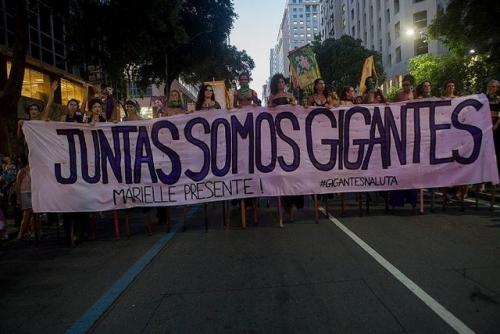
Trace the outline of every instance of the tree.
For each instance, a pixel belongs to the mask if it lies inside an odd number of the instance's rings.
[[[447,80],[451,79],[455,81],[458,92],[466,94],[476,93],[482,91],[484,84],[492,74],[493,68],[481,55],[462,55],[452,50],[448,55],[438,56],[427,54],[418,56],[411,58],[408,67],[410,73],[414,76],[417,83],[427,80],[431,82],[434,95],[439,96],[442,94],[443,83]]]
[[[191,73],[185,72],[183,75],[188,83],[197,83],[201,81],[208,81],[214,79],[225,79],[227,84],[229,84],[243,72],[250,72],[255,67],[253,59],[244,50],[240,51],[235,46],[223,45],[216,56],[203,63],[196,63],[190,67]]]
[[[252,70],[253,63],[247,54],[225,44],[236,16],[232,2],[228,0],[143,0],[139,2],[131,0],[101,1],[75,0],[80,14],[73,22],[70,30],[75,41],[71,59],[77,63],[100,64],[111,81],[120,82],[124,77],[125,70],[132,65],[134,79],[145,86],[153,81],[171,82],[180,76],[186,77],[192,82],[214,77],[230,80],[234,77],[233,66],[225,71],[221,66],[234,64],[238,59],[244,60],[237,70]],[[211,68],[213,73],[206,73]]]
[[[379,77],[379,84],[384,80],[384,72],[381,57],[379,53],[375,51],[369,50],[363,47],[360,40],[345,35],[338,39],[327,39],[321,43],[319,40],[313,41],[313,47],[321,74],[327,84],[332,84],[335,91],[340,91],[342,87],[347,85],[356,86],[359,84],[363,64],[366,58],[372,55],[374,56],[376,70]]]
[[[450,0],[445,11],[441,10],[437,13],[436,17],[429,27],[429,32],[432,37],[437,38],[445,42],[449,48],[462,54],[468,53],[470,49],[474,49],[478,53],[487,56],[487,62],[498,62],[500,59],[500,35],[493,28],[493,24],[497,21],[500,14],[500,2],[487,0]]]
[[[27,1],[25,0],[14,1],[12,9],[14,16],[13,26],[14,34],[14,43],[12,53],[12,64],[8,78],[6,81],[2,83],[0,95],[0,153],[12,154],[8,129],[13,127],[12,121],[16,119],[12,115],[17,115],[17,105],[21,95],[23,78],[24,78],[24,71],[26,63],[26,56],[28,44],[28,30]]]
[[[500,77],[500,34],[493,28],[500,15],[500,2],[485,0],[450,0],[445,11],[438,11],[435,19],[429,27],[429,35],[444,42],[451,51],[452,55],[448,60],[462,60],[463,64],[457,63],[456,71],[468,73],[464,77],[466,84],[470,84],[474,91],[479,90],[484,87],[488,79]]]

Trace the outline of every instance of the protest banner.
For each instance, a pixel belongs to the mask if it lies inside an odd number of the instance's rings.
[[[25,122],[23,128],[30,151],[33,209],[38,212],[97,211],[143,206],[168,206],[251,197],[426,188],[490,182],[499,183],[489,106],[485,95],[475,95],[449,100],[439,99],[417,100],[387,105],[358,105],[336,109],[308,108],[287,105],[274,108],[250,107],[233,111],[216,110],[144,121],[132,121],[125,123],[99,123],[95,125],[36,121]]]

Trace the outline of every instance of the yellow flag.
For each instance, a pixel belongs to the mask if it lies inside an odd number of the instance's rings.
[[[366,89],[365,82],[366,78],[370,77],[370,76],[376,79],[378,79],[377,73],[376,72],[374,60],[373,56],[368,56],[365,60],[362,70],[361,78],[359,86],[360,88],[360,94],[362,95],[364,94]]]

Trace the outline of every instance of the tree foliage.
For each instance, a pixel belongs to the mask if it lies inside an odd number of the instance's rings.
[[[12,64],[8,79],[1,83],[0,90],[0,152],[11,154],[11,150],[9,128],[13,128],[13,121],[17,112],[17,105],[21,95],[28,44],[28,13],[27,8],[28,4],[28,0],[20,0],[13,3],[11,10],[14,14],[13,23],[14,43],[12,53]]]
[[[321,43],[318,39],[313,43],[313,47],[321,74],[326,83],[333,86],[336,91],[340,91],[343,86],[350,85],[356,87],[359,83],[361,77],[362,67],[366,58],[373,55],[375,60],[375,66],[379,79],[380,84],[384,79],[384,72],[381,57],[379,53],[375,51],[369,50],[362,46],[361,40],[345,35],[338,39],[327,39]]]
[[[75,43],[71,57],[75,63],[100,64],[111,81],[118,81],[122,79],[126,70],[132,66],[134,79],[146,86],[151,80],[170,81],[180,76],[187,78],[192,83],[214,78],[232,80],[236,71],[251,70],[254,66],[253,61],[246,53],[226,44],[227,38],[236,17],[232,2],[228,0],[127,0],[101,1],[75,0],[79,15],[72,21],[70,32]],[[235,64],[242,59],[240,65]]]
[[[427,80],[431,82],[434,95],[441,96],[444,82],[450,79],[454,80],[456,85],[457,91],[461,94],[469,94],[484,91],[484,87],[487,81],[492,77],[494,70],[494,66],[485,60],[484,56],[478,55],[463,55],[452,50],[448,55],[439,56],[427,54],[418,56],[411,58],[408,67],[410,73],[414,76],[417,83]]]
[[[450,56],[439,59],[440,66],[445,66],[441,71],[446,73],[445,77],[454,78],[464,87],[465,91],[469,90],[473,92],[483,89],[488,79],[500,77],[500,34],[495,29],[495,24],[500,16],[500,2],[485,0],[450,0],[445,11],[439,11],[435,19],[429,27],[429,33],[431,37],[436,38],[444,42],[450,50]],[[470,54],[470,50],[474,50],[474,54]]]
[[[500,59],[500,36],[494,27],[500,16],[500,2],[487,0],[450,0],[445,10],[438,11],[435,19],[429,27],[429,32],[432,37],[438,38],[446,43],[449,48],[461,54],[467,54],[470,49],[473,49],[480,54],[487,56],[486,62],[498,62]]]

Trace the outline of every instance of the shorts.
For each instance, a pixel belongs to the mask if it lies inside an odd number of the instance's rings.
[[[21,210],[23,210],[32,209],[31,194],[31,192],[24,192],[26,193],[21,193]]]

